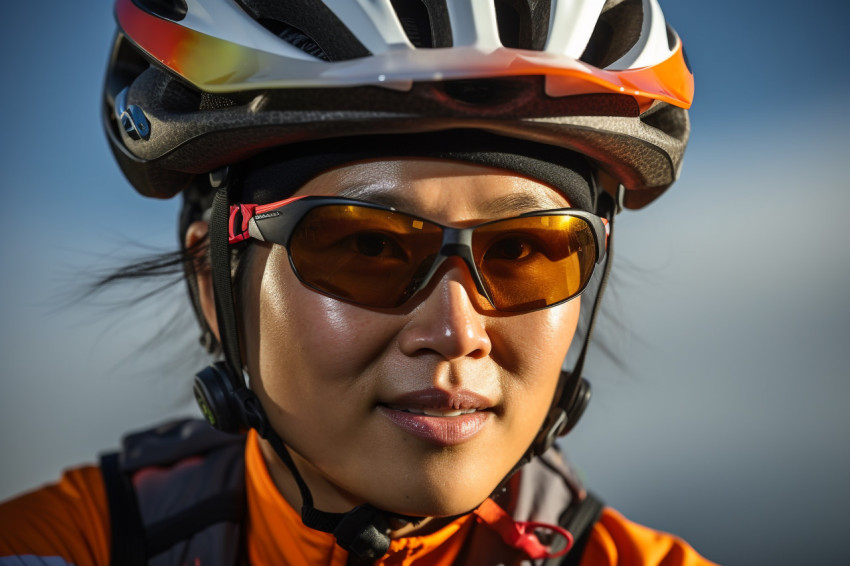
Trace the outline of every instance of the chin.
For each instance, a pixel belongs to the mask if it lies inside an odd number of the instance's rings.
[[[474,490],[455,488],[445,485],[439,486],[418,486],[402,493],[397,491],[393,493],[387,492],[386,496],[377,501],[372,501],[373,505],[390,512],[419,517],[431,517],[436,518],[451,517],[471,512],[481,504],[493,492],[478,488]]]
[[[443,451],[440,456],[418,460],[401,468],[395,468],[392,473],[381,476],[363,486],[369,493],[361,493],[373,505],[387,511],[413,516],[432,517],[450,517],[471,512],[490,496],[511,469],[509,463],[486,458],[474,457],[449,450]]]

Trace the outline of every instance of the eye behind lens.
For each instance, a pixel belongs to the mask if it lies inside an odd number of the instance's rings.
[[[521,260],[527,258],[534,252],[537,247],[535,243],[522,236],[507,236],[490,244],[484,255],[484,261],[493,260]]]
[[[580,217],[553,214],[515,218],[488,224],[477,229],[473,237],[473,248],[476,264],[483,282],[497,309],[509,312],[528,312],[563,302],[579,294],[587,283],[595,265],[595,242],[591,227]]]
[[[299,280],[317,291],[360,305],[378,308],[392,308],[400,306],[418,289],[422,277],[428,270],[440,247],[442,231],[438,225],[395,211],[359,205],[329,205],[313,209],[299,224],[294,231],[288,249],[291,264]]]

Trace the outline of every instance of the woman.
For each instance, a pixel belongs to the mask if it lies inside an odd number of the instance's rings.
[[[629,522],[583,490],[552,444],[578,420],[590,396],[580,372],[608,269],[614,212],[650,203],[676,179],[687,139],[692,80],[680,43],[653,0],[562,2],[265,2],[261,0],[177,2],[117,0],[118,34],[106,79],[104,121],[113,152],[134,188],[150,197],[185,197],[180,222],[187,281],[206,347],[224,358],[197,375],[194,391],[205,417],[220,433],[197,421],[184,421],[127,437],[122,453],[105,457],[100,467],[71,470],[59,484],[15,499],[0,508],[0,564],[334,564],[707,563],[682,541]],[[576,367],[560,371],[584,309],[587,314]],[[579,298],[591,286],[596,301]]]

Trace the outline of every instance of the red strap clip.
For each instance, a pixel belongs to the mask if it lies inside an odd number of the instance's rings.
[[[487,498],[475,512],[478,519],[486,524],[498,533],[506,544],[514,548],[521,550],[532,559],[553,558],[561,556],[567,553],[573,545],[574,539],[571,533],[560,526],[536,522],[524,522],[516,521],[491,499]],[[550,547],[541,543],[535,531],[549,531],[564,538],[566,543],[565,547],[557,552],[552,553]]]
[[[257,205],[253,204],[238,204],[230,206],[229,227],[229,244],[233,244],[244,240],[250,237],[249,230],[249,221],[253,216]],[[241,214],[241,229],[237,232],[235,229],[237,214]]]

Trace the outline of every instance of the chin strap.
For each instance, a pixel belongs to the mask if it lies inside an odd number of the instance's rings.
[[[372,564],[387,552],[390,542],[389,518],[396,518],[406,522],[415,522],[421,519],[388,513],[367,504],[358,506],[346,513],[330,513],[314,508],[312,495],[283,441],[270,425],[260,401],[248,387],[243,373],[234,296],[232,285],[231,258],[228,240],[229,204],[235,201],[228,179],[229,172],[226,168],[210,174],[211,185],[217,191],[212,206],[209,234],[210,246],[210,258],[219,335],[225,359],[227,379],[232,387],[231,392],[242,427],[256,429],[261,437],[267,440],[294,477],[302,499],[301,517],[305,525],[316,530],[332,533],[340,546],[349,552],[349,565]]]
[[[554,401],[537,437],[527,452],[510,473],[506,477],[506,481],[519,469],[533,458],[546,452],[554,443],[559,436],[563,436],[572,430],[584,412],[590,400],[591,394],[590,384],[582,375],[592,335],[604,292],[609,278],[613,253],[614,217],[617,211],[617,204],[613,196],[604,191],[600,194],[599,208],[601,213],[608,221],[608,235],[606,245],[606,257],[598,288],[589,317],[587,329],[576,363],[571,371],[562,371]],[[620,185],[619,192],[624,190]]]
[[[264,438],[268,440],[279,457],[291,472],[296,482],[302,499],[301,516],[305,526],[334,535],[338,544],[349,552],[348,564],[352,566],[370,565],[385,555],[389,548],[391,528],[389,524],[390,517],[407,522],[417,522],[421,519],[387,512],[366,504],[360,505],[345,513],[332,513],[316,509],[313,505],[313,499],[309,488],[299,472],[288,450],[280,438],[270,427],[266,427]]]

